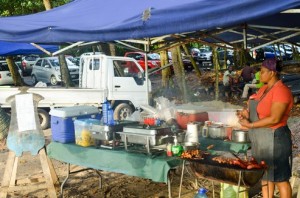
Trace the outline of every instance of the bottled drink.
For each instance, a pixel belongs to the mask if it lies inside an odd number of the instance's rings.
[[[208,137],[208,128],[207,123],[205,123],[202,129],[202,137]]]
[[[208,198],[206,194],[207,190],[204,188],[200,188],[197,193],[194,197],[195,198]]]
[[[172,151],[173,156],[181,156],[181,155],[183,151],[183,147],[179,144],[178,145],[177,136],[174,136],[174,144],[171,149]]]

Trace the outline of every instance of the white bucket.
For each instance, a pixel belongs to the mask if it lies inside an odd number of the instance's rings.
[[[199,124],[195,123],[188,123],[187,125],[187,129],[186,133],[185,142],[190,142],[197,143],[199,142],[198,138]]]

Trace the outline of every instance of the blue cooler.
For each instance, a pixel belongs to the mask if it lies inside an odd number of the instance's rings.
[[[74,106],[72,107],[56,108],[51,110],[49,113],[51,116],[51,122],[52,140],[57,142],[66,143],[75,143],[75,139],[74,120],[78,119],[93,118],[101,120],[100,119],[100,113],[98,108],[93,106]]]

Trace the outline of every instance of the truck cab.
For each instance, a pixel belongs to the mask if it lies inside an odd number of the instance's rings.
[[[89,89],[99,89],[104,90],[103,98],[99,99],[102,103],[106,99],[111,101],[116,113],[113,118],[117,120],[123,119],[133,112],[140,104],[146,104],[148,100],[148,94],[151,90],[151,81],[146,82],[144,71],[137,61],[131,58],[125,57],[108,56],[101,54],[99,55],[83,55],[80,60],[80,68],[79,87]]]

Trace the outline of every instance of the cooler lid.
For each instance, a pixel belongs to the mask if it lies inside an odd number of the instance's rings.
[[[99,111],[98,107],[91,106],[85,105],[80,105],[82,106],[77,106],[67,107],[51,109],[49,113],[51,116],[64,117],[62,118],[68,117],[72,117],[84,115],[95,114],[99,113]]]

